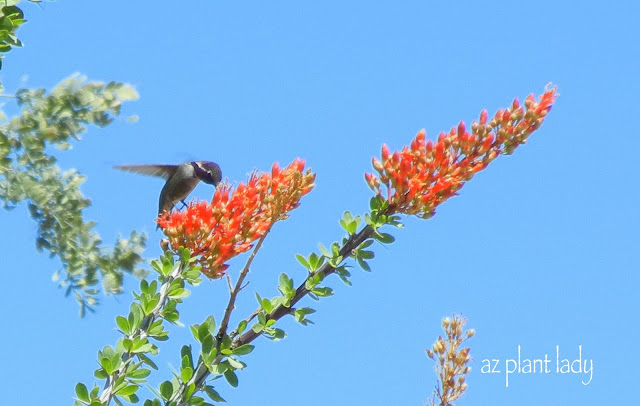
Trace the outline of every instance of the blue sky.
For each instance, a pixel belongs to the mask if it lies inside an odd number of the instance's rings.
[[[254,168],[263,169],[301,157],[317,172],[317,187],[287,221],[277,225],[257,259],[236,311],[238,318],[255,309],[253,290],[272,297],[282,270],[301,282],[304,273],[293,254],[307,253],[342,237],[338,222],[343,210],[362,213],[371,195],[362,175],[384,142],[399,150],[423,127],[431,138],[463,120],[469,123],[485,108],[492,112],[553,82],[561,95],[542,128],[511,157],[501,157],[441,207],[430,221],[407,219],[391,247],[377,247],[372,274],[355,271],[352,288],[328,279],[336,295],[315,304],[314,326],[302,327],[287,319],[281,324],[289,336],[278,344],[260,338],[236,389],[219,383],[219,392],[233,405],[417,405],[429,398],[437,379],[424,352],[441,333],[440,318],[462,312],[477,333],[470,343],[474,361],[467,394],[458,405],[577,405],[626,403],[638,396],[632,383],[640,377],[630,342],[640,333],[638,312],[638,212],[637,161],[640,142],[635,121],[640,110],[638,3],[634,2],[432,2],[303,2],[207,3],[61,2],[22,5],[28,22],[18,32],[26,47],[8,53],[0,77],[8,92],[22,86],[50,88],[75,71],[94,79],[126,81],[136,86],[142,98],[126,106],[124,115],[140,115],[136,124],[119,121],[105,129],[94,129],[59,158],[62,168],[76,168],[89,177],[82,190],[94,203],[87,213],[107,243],[134,228],[149,232],[148,259],[160,253],[153,221],[162,180],[115,172],[110,166],[125,163],[174,163],[195,159],[218,161],[229,181],[241,180]],[[116,342],[115,315],[126,313],[136,281],[127,278],[124,295],[103,298],[97,313],[79,320],[76,305],[49,279],[60,263],[34,251],[35,226],[23,207],[0,215],[4,284],[0,305],[5,311],[0,342],[0,389],[7,404],[70,404],[75,382],[93,383],[97,349]],[[576,359],[581,345],[583,359],[594,362],[591,383],[581,374],[511,374],[505,387],[505,361],[517,357],[518,345],[524,358],[556,358]],[[212,312],[218,320],[228,296],[224,282],[205,282],[182,304],[183,323],[198,323]],[[169,378],[169,365],[178,365],[179,347],[190,340],[189,329],[173,327],[156,360],[165,372],[156,375],[154,383]],[[500,359],[501,374],[481,374],[482,359]],[[214,189],[201,184],[192,196],[208,200]]]

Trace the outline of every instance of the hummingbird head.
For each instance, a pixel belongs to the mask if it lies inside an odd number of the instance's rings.
[[[213,162],[209,161],[192,161],[191,164],[195,172],[197,177],[203,182],[217,186],[220,182],[222,178],[222,174],[219,165]]]

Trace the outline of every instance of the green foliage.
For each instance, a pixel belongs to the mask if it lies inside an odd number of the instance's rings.
[[[79,190],[86,177],[74,170],[62,171],[56,164],[56,158],[49,151],[50,147],[64,150],[71,148],[70,140],[78,140],[90,124],[103,127],[111,123],[120,112],[122,102],[137,99],[137,94],[131,86],[121,83],[88,82],[84,77],[74,75],[63,81],[50,92],[43,89],[21,89],[16,93],[15,100],[22,111],[0,126],[0,198],[5,209],[12,209],[25,200],[31,216],[37,223],[36,248],[60,259],[64,268],[54,275],[54,280],[60,280],[60,285],[66,288],[66,295],[73,294],[81,306],[82,315],[97,303],[98,283],[102,278],[102,289],[107,293],[119,293],[122,289],[123,273],[130,273],[140,278],[146,272],[137,266],[143,261],[141,254],[145,247],[146,235],[132,231],[128,238],[117,237],[113,248],[107,248],[94,230],[94,223],[83,218],[83,210],[92,204]]]
[[[0,8],[0,53],[5,53],[10,51],[14,47],[22,47],[22,42],[17,38],[16,33],[17,29],[25,22],[24,15],[21,9],[14,5],[18,1],[3,1],[4,7]],[[0,55],[0,70],[2,67],[2,55]]]
[[[95,378],[107,381],[102,393],[87,394],[86,386],[80,382],[76,387],[77,401],[81,404],[91,404],[96,401],[107,405],[111,399],[119,405],[123,400],[134,404],[139,400],[136,394],[140,386],[146,383],[151,371],[148,367],[158,369],[150,357],[157,354],[158,348],[152,340],[160,342],[168,339],[168,332],[165,328],[165,322],[178,324],[179,314],[176,308],[188,294],[187,285],[193,286],[201,283],[199,267],[193,266],[193,260],[187,250],[181,248],[177,262],[169,251],[151,265],[158,275],[157,279],[150,282],[143,279],[140,283],[140,292],[133,292],[135,300],[131,305],[127,316],[116,316],[116,324],[122,335],[115,347],[107,346],[98,352],[98,368],[94,373]],[[190,346],[183,346],[181,353],[181,370],[172,381],[164,381],[155,395],[166,401],[180,388],[180,384],[191,380],[195,374],[193,358]],[[203,350],[200,359],[207,359],[211,365],[217,352],[213,335],[215,324],[211,316],[201,325],[193,325],[192,330],[197,339],[202,342]],[[227,339],[223,348],[230,355],[243,355],[251,352],[252,346],[238,348],[237,354],[229,349],[231,341]],[[236,362],[231,366],[237,369],[240,365]],[[143,404],[157,404],[153,400]]]

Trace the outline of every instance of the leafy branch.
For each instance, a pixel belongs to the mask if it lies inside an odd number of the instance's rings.
[[[191,294],[185,287],[185,283],[195,287],[201,282],[199,268],[192,266],[194,259],[190,257],[189,251],[184,249],[179,252],[179,260],[174,262],[173,254],[168,253],[158,260],[152,262],[153,269],[159,274],[158,279],[148,283],[145,279],[140,282],[140,293],[134,293],[135,299],[126,318],[122,316],[116,317],[116,323],[123,336],[117,343],[115,348],[108,346],[98,352],[98,362],[100,366],[94,373],[95,378],[106,380],[102,392],[96,384],[89,393],[85,384],[79,383],[76,387],[76,405],[108,405],[112,399],[120,405],[120,398],[130,402],[138,402],[136,393],[151,371],[142,365],[158,369],[149,356],[157,354],[157,346],[148,340],[164,341],[168,339],[168,333],[165,329],[164,322],[179,324],[179,313],[175,307]]]
[[[56,165],[57,159],[46,150],[51,146],[61,150],[71,149],[71,139],[79,140],[90,124],[103,127],[111,123],[120,112],[123,102],[136,99],[138,95],[131,86],[121,83],[87,82],[85,77],[73,75],[60,83],[49,93],[42,89],[22,89],[16,92],[15,101],[22,110],[19,114],[0,126],[0,198],[5,209],[12,209],[25,200],[31,216],[37,223],[36,247],[40,251],[45,251],[59,258],[63,266],[54,276],[66,290],[67,295],[73,293],[80,306],[81,316],[97,303],[99,275],[102,277],[102,289],[108,293],[121,293],[123,273],[131,273],[138,277],[144,276],[147,272],[137,266],[143,261],[141,255],[146,243],[146,235],[132,231],[127,239],[117,237],[113,249],[105,248],[99,235],[94,230],[94,223],[85,219],[82,211],[92,204],[79,190],[85,178],[75,170],[63,171]]]

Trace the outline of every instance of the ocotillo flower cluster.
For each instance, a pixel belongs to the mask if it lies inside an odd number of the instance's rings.
[[[219,185],[210,203],[206,202],[197,202],[189,204],[187,208],[158,218],[157,222],[168,239],[169,246],[175,251],[181,246],[189,249],[202,267],[202,272],[210,278],[220,278],[228,266],[225,262],[237,255],[251,249],[254,242],[262,237],[276,221],[286,218],[290,211],[298,207],[301,197],[311,191],[314,186],[315,175],[308,169],[304,171],[305,161],[298,159],[282,170],[277,163],[273,165],[271,173],[252,173],[246,183],[240,183],[233,191],[231,186],[225,183]]]
[[[536,101],[533,95],[527,97],[523,107],[516,98],[509,108],[499,110],[490,121],[486,110],[482,111],[478,122],[473,121],[470,133],[462,121],[448,133],[442,132],[435,143],[431,140],[426,141],[426,131],[420,131],[410,145],[391,153],[386,144],[382,146],[381,159],[373,158],[372,163],[377,174],[365,173],[366,182],[376,194],[383,196],[382,185],[386,190],[386,199],[389,204],[389,212],[411,214],[426,218],[433,216],[437,206],[455,194],[476,173],[483,169],[500,154],[510,154],[520,145],[526,142],[531,133],[539,128],[557,96],[555,88],[548,88],[546,92]]]

